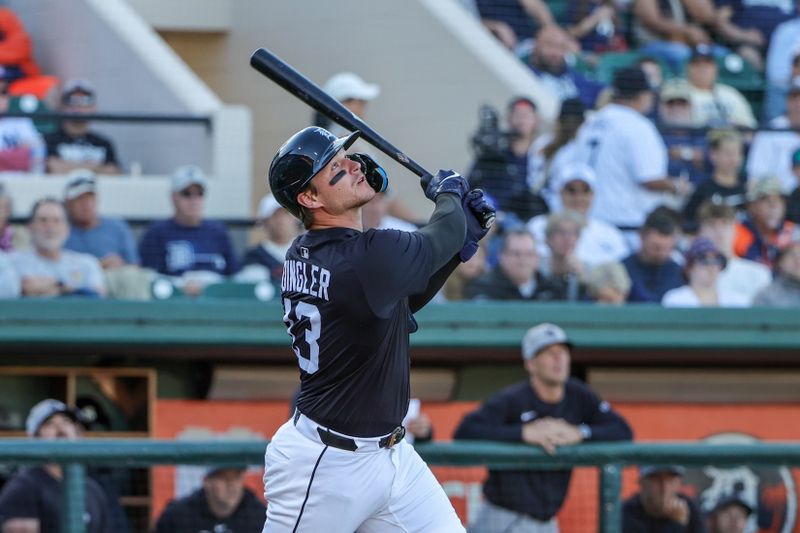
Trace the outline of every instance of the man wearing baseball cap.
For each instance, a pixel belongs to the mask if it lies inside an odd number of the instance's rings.
[[[0,493],[0,530],[25,533],[30,532],[56,532],[60,530],[63,474],[61,465],[53,464],[22,467],[11,477]],[[54,440],[58,439],[75,440],[80,438],[79,417],[76,411],[59,400],[45,399],[32,408],[26,420],[26,432],[29,437],[35,439]],[[87,533],[111,533],[115,530],[110,514],[110,505],[103,490],[97,482],[87,476],[85,484],[86,506],[84,516],[85,529]]]
[[[677,465],[648,465],[640,468],[640,491],[628,499],[623,506],[623,533],[705,533],[705,528],[700,511],[696,504],[686,496],[680,493],[681,479],[684,473],[684,468]]]
[[[735,492],[721,496],[714,506],[708,514],[709,533],[745,533],[750,517],[755,510],[752,504],[739,492]]]
[[[632,440],[632,432],[626,421],[583,383],[570,376],[570,362],[573,345],[562,328],[554,324],[544,323],[528,330],[522,341],[523,365],[529,376],[527,380],[504,389],[489,398],[475,411],[465,416],[455,433],[455,439],[493,440],[507,442],[521,442],[540,446],[548,453],[553,454],[559,446],[591,441]],[[572,470],[546,471],[524,471],[490,470],[483,491],[486,500],[470,530],[474,533],[502,531],[507,533],[558,533],[557,514],[565,500]]]
[[[171,197],[175,214],[169,219],[153,222],[146,230],[139,245],[142,266],[153,269],[162,274],[177,277],[187,295],[197,296],[206,284],[218,281],[237,272],[239,267],[227,229],[221,222],[204,219],[204,201],[207,190],[207,181],[202,170],[194,165],[183,165],[174,171],[171,182]]]

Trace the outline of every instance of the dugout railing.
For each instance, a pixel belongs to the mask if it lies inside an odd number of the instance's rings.
[[[435,466],[486,466],[496,469],[552,469],[586,466],[598,466],[599,484],[599,532],[612,533],[621,531],[622,509],[621,501],[622,469],[627,466],[646,464],[680,464],[686,466],[707,466],[730,467],[743,465],[758,466],[791,467],[800,465],[800,442],[765,442],[753,444],[641,443],[613,443],[587,444],[562,447],[552,456],[533,446],[477,442],[425,443],[416,447],[428,464]],[[62,519],[62,533],[84,533],[84,493],[86,466],[140,467],[153,465],[208,464],[220,465],[262,464],[266,441],[194,441],[190,442],[145,440],[32,441],[16,439],[0,440],[0,460],[8,464],[29,464],[60,463],[64,468]]]

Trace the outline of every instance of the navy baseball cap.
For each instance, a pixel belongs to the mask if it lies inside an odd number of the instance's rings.
[[[710,513],[714,513],[733,505],[737,505],[744,509],[748,516],[754,512],[754,508],[739,492],[722,496],[716,503],[711,510]]]
[[[644,466],[641,466],[639,472],[641,478],[660,473],[666,473],[681,476],[685,473],[685,468],[678,465],[648,465]]]
[[[692,50],[689,61],[694,61],[698,59],[707,59],[714,60],[713,50],[710,45],[704,44],[697,44]]]
[[[616,96],[626,98],[632,98],[643,92],[653,91],[645,73],[639,66],[621,68],[615,72],[612,85]]]

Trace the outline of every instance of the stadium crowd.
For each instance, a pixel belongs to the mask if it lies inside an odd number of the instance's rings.
[[[795,258],[800,231],[800,132],[800,70],[800,32],[790,32],[799,20],[797,7],[697,0],[664,4],[575,1],[480,0],[471,6],[484,25],[534,72],[562,106],[554,125],[545,130],[534,96],[518,96],[509,101],[504,123],[489,105],[481,109],[479,127],[470,140],[476,157],[467,172],[473,185],[482,187],[497,205],[500,223],[480,253],[454,273],[437,300],[522,300],[614,303],[645,302],[674,306],[797,305],[800,301],[800,265]],[[279,284],[284,251],[301,229],[268,194],[261,202],[256,219],[264,234],[263,241],[246,250],[236,249],[224,224],[204,218],[205,175],[191,164],[175,170],[171,190],[173,216],[149,225],[137,240],[125,221],[100,216],[97,209],[98,175],[121,172],[114,141],[94,132],[85,119],[36,124],[26,117],[0,118],[0,169],[70,175],[62,197],[38,200],[25,227],[10,224],[12,191],[0,189],[0,297],[57,296],[136,298],[201,295],[209,285],[229,282]],[[30,38],[14,39],[9,29],[0,45],[21,47],[27,59],[8,54],[0,83],[0,109],[20,107],[22,94],[33,93],[41,103],[75,115],[97,110],[97,91],[88,80],[60,81],[25,66],[32,62]],[[365,208],[365,227],[413,230],[417,222],[391,189]],[[324,88],[362,117],[381,89],[352,73],[337,73]],[[740,60],[739,70],[764,72],[763,102],[721,81],[721,71],[731,71],[731,57]],[[6,9],[2,19],[24,33],[19,21]],[[624,56],[605,77],[600,75],[602,65]],[[153,291],[156,281],[167,281],[168,291]]]

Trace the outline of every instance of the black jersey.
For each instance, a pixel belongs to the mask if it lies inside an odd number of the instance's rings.
[[[371,437],[388,434],[400,424],[407,411],[410,394],[409,334],[416,328],[407,297],[424,291],[433,272],[433,253],[430,239],[421,233],[390,230],[370,230],[364,233],[346,227],[309,231],[296,239],[287,253],[282,280],[284,318],[301,371],[301,387],[297,402],[298,410],[319,424],[344,434],[360,437]]]

